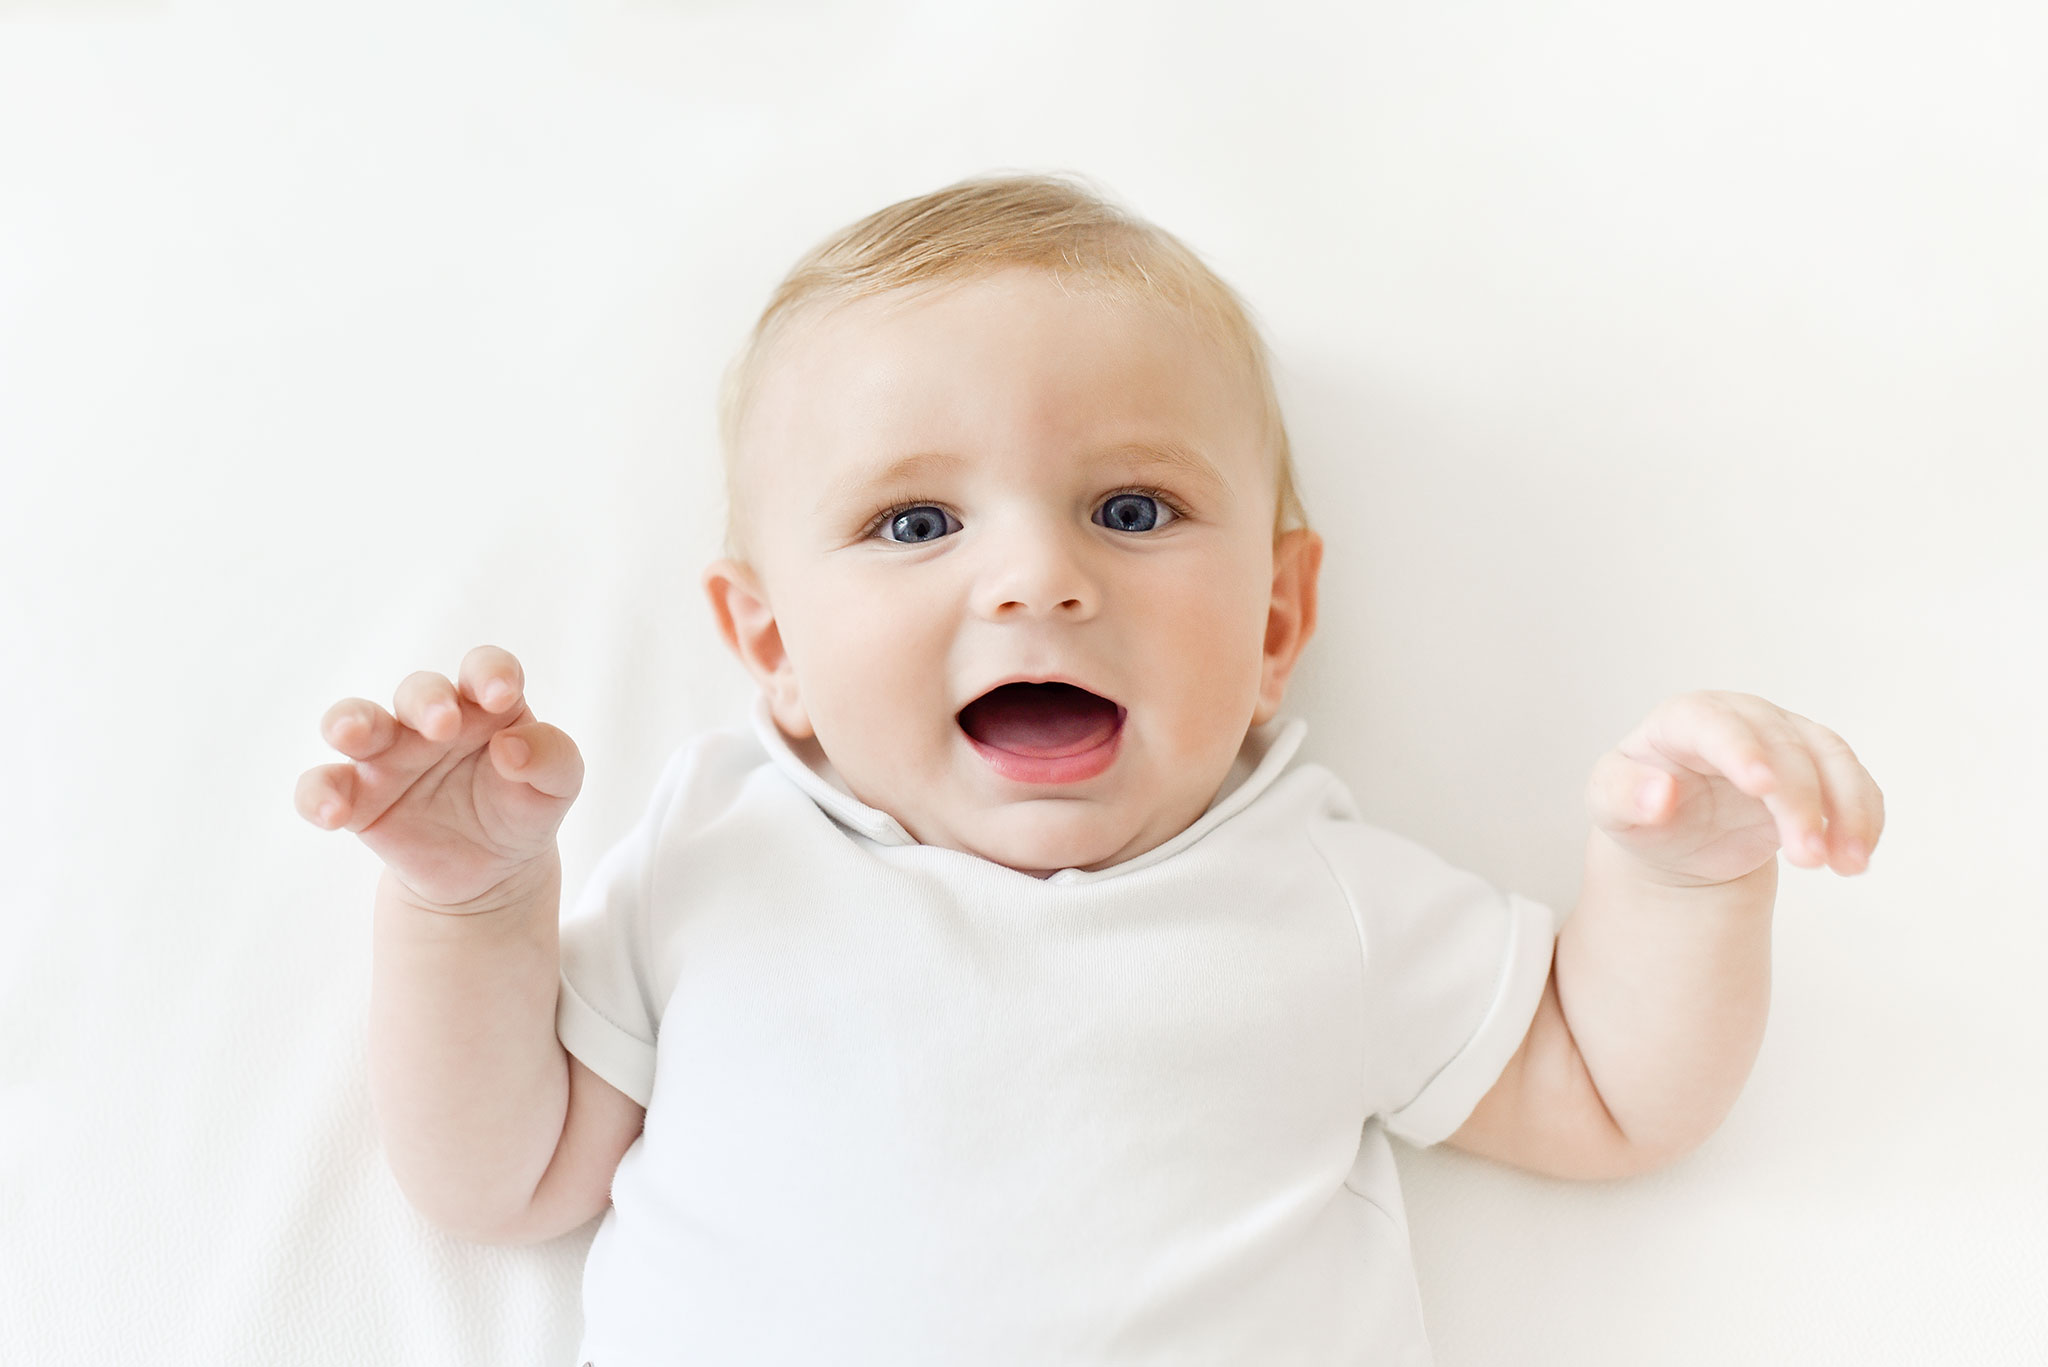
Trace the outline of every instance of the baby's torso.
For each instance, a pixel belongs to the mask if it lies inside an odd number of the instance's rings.
[[[586,1277],[592,1361],[916,1363],[1347,1362],[1421,1334],[1406,1239],[1385,1140],[1366,1121],[1361,952],[1356,918],[1305,833],[1286,829],[1287,803],[1241,814],[1213,845],[1111,880],[1050,885],[952,851],[917,845],[881,846],[827,822],[807,797],[788,788],[739,806],[672,866],[687,869],[687,912],[657,918],[645,959],[663,1002],[646,1131],[622,1162]],[[631,1357],[652,1341],[674,1346],[672,1356]]]

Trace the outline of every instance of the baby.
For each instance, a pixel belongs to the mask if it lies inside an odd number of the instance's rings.
[[[1746,1078],[1764,1029],[1776,861],[1861,872],[1882,829],[1881,793],[1837,735],[1752,695],[1695,692],[1662,703],[1592,770],[1583,894],[1565,921],[1365,822],[1340,779],[1295,757],[1307,723],[1281,713],[1286,683],[1314,629],[1321,539],[1305,525],[1264,347],[1233,292],[1176,239],[1064,177],[978,178],[880,211],[814,249],[780,286],[728,378],[723,415],[731,521],[704,583],[725,641],[759,686],[749,726],[708,732],[674,755],[639,826],[608,855],[565,921],[555,834],[584,776],[576,745],[529,710],[519,663],[493,646],[400,684],[391,711],[351,698],[326,713],[322,735],[349,760],[304,774],[296,805],[317,826],[355,831],[379,858],[371,1032],[372,1095],[389,1162],[404,1193],[437,1226],[480,1241],[529,1243],[604,1217],[586,1264],[583,1360],[604,1367],[650,1364],[1320,1364],[1429,1361],[1389,1134],[1574,1179],[1635,1175],[1684,1155],[1717,1127]]]

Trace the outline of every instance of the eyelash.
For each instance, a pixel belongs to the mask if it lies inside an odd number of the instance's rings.
[[[897,516],[905,512],[922,507],[945,507],[940,503],[926,498],[891,505],[875,514],[869,521],[863,533],[863,540],[874,537]],[[1179,519],[1192,516],[1179,501],[1164,490],[1143,486],[1132,486],[1111,491],[1103,496],[1101,503],[1127,494],[1149,497],[1164,505]]]

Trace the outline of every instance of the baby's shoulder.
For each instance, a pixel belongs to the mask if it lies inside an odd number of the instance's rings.
[[[1461,883],[1471,876],[1419,841],[1370,819],[1344,779],[1318,763],[1301,764],[1289,776],[1296,784],[1289,815],[1298,822],[1333,877],[1353,896],[1383,897],[1400,892],[1412,893],[1448,881]]]
[[[742,802],[751,782],[772,764],[757,738],[744,728],[722,727],[698,732],[676,748],[666,762],[649,798],[648,817],[652,824],[672,834],[701,830],[714,824]]]

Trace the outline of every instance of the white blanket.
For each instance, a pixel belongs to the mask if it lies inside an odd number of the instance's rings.
[[[887,202],[995,167],[1076,168],[1189,241],[1246,294],[1270,330],[1310,516],[1328,539],[1320,632],[1289,701],[1312,724],[1306,753],[1347,775],[1369,815],[1502,884],[1568,907],[1576,891],[1586,770],[1660,696],[1693,686],[1754,690],[1841,730],[1887,788],[1892,824],[1865,878],[1786,871],[1777,914],[1774,1017],[1751,1083],[1721,1131],[1695,1156],[1650,1178],[1592,1186],[1539,1179],[1449,1151],[1399,1151],[1440,1364],[2033,1363],[2048,1360],[2044,804],[2044,286],[2040,21],[1993,0],[1881,14],[1802,1],[1717,7],[1043,4],[1026,9],[706,0],[591,7],[170,5],[0,3],[0,1363],[568,1365],[586,1231],[531,1249],[473,1247],[433,1231],[403,1202],[375,1145],[363,1067],[373,858],[292,814],[322,710],[493,641],[521,656],[536,710],[578,738],[589,780],[562,836],[571,888],[639,810],[663,756],[695,729],[736,719],[752,688],[717,640],[695,576],[715,552],[720,512],[712,405],[719,371],[790,261],[825,233]]]

